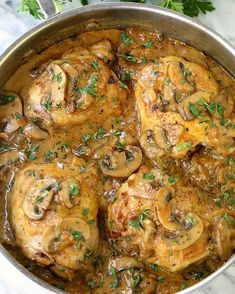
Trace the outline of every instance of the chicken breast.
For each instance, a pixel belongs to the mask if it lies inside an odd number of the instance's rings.
[[[65,270],[59,272],[89,269],[91,266],[90,257],[96,254],[99,244],[99,233],[97,225],[97,216],[98,208],[97,201],[98,187],[96,169],[93,165],[89,165],[89,173],[79,173],[79,167],[84,164],[83,160],[77,159],[70,162],[65,162],[62,164],[57,162],[46,164],[33,163],[29,165],[17,175],[12,191],[10,199],[12,227],[15,233],[16,242],[26,256],[31,259],[42,265],[53,265],[54,269],[61,267]]]
[[[111,115],[118,116],[122,111],[123,104],[127,95],[126,91],[121,85],[115,74],[106,64],[103,60],[105,52],[109,50],[111,55],[111,48],[105,48],[106,43],[91,46],[90,50],[94,55],[90,53],[86,48],[79,47],[65,54],[60,60],[56,60],[49,64],[39,77],[35,80],[32,86],[29,90],[28,97],[25,107],[26,116],[32,119],[41,121],[45,125],[65,126],[79,124],[93,117],[101,122]]]
[[[166,175],[162,176],[160,171],[156,170],[148,171],[143,166],[140,172],[131,176],[120,188],[117,200],[109,206],[108,213],[108,226],[112,238],[119,242],[121,250],[124,254],[129,254],[137,257],[142,261],[157,264],[172,272],[182,270],[192,263],[202,260],[209,255],[211,245],[207,231],[208,225],[207,221],[203,219],[186,203],[181,205],[182,210],[176,202],[178,201],[177,194],[181,194],[185,191],[179,186],[175,186],[169,185],[169,177]],[[185,200],[181,199],[182,203]]]
[[[154,64],[147,64],[140,73],[136,84],[135,93],[141,125],[140,130],[140,142],[146,153],[149,158],[154,159],[162,157],[166,155],[175,158],[183,158],[189,150],[193,150],[199,143],[219,150],[220,154],[223,146],[233,146],[234,131],[225,128],[221,119],[226,115],[227,104],[229,104],[229,109],[233,107],[232,101],[229,101],[225,106],[217,102],[221,96],[218,84],[211,72],[202,66],[195,63],[189,62],[180,57],[171,56],[160,58],[158,63]],[[212,140],[210,134],[216,132],[216,139]],[[223,103],[226,103],[225,98]]]

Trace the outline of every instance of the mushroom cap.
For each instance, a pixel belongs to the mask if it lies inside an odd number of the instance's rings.
[[[143,156],[142,157],[142,152],[140,148],[136,146],[132,146],[128,145],[130,146],[126,146],[125,150],[120,152],[116,151],[108,153],[103,160],[100,161],[101,171],[102,169],[103,174],[114,177],[127,177],[129,176],[141,165]]]
[[[33,123],[31,123],[27,124],[24,128],[24,133],[30,137],[34,139],[41,140],[43,140],[47,138],[48,136],[48,132],[47,132],[39,127],[39,126]]]
[[[46,210],[47,210],[54,195],[57,192],[58,188],[58,184],[56,180],[52,179],[40,179],[42,180],[35,181],[28,189],[25,196],[23,203],[23,209],[25,214],[31,219],[35,220],[39,220],[44,217],[45,211]]]

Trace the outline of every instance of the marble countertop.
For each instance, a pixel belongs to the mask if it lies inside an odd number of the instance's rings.
[[[0,0],[0,54],[19,37],[37,24],[41,22],[30,17],[17,12],[20,4],[20,0]],[[211,0],[216,8],[215,11],[206,15],[201,15],[197,18],[200,22],[212,28],[235,46],[235,0]],[[34,293],[41,294],[48,294],[52,292],[46,290],[27,278],[13,267],[0,253],[0,294],[30,294]],[[208,284],[194,293],[199,294],[235,294],[235,266],[232,266]],[[65,9],[68,9],[81,6],[79,0],[74,0],[73,3],[68,4]],[[160,2],[160,0],[150,0],[149,3],[155,4]],[[92,4],[99,1],[93,0],[92,0]]]

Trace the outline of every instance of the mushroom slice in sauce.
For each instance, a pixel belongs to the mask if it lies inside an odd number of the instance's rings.
[[[156,204],[157,214],[160,222],[163,227],[171,232],[168,237],[164,239],[171,248],[177,250],[181,250],[188,247],[198,240],[202,234],[204,228],[203,223],[199,217],[194,213],[188,213],[183,221],[179,224],[172,220],[172,213],[170,203],[176,191],[171,187],[162,187],[157,193],[155,206]]]
[[[23,203],[23,209],[26,215],[31,219],[35,220],[39,220],[43,218],[45,213],[45,210],[47,210],[54,195],[58,190],[58,184],[56,180],[52,179],[43,179],[37,181],[29,187],[29,188],[26,193]]]
[[[60,250],[61,250],[60,242],[61,234],[60,230],[58,226],[53,225],[46,228],[42,235],[42,245],[45,251],[49,253],[55,253]]]
[[[22,107],[22,103],[20,97],[14,93],[6,93],[8,94],[4,94],[0,95],[0,123],[3,132],[7,133],[11,133],[17,130],[20,126],[17,121],[17,116],[21,117],[23,112]]]
[[[72,208],[77,202],[76,200],[80,194],[80,182],[77,180],[72,178],[66,180],[61,183],[61,188],[58,194],[59,194],[59,197],[63,205],[64,205],[68,208]]]
[[[189,212],[186,216],[184,220],[184,228],[171,235],[168,235],[167,239],[164,236],[164,240],[171,249],[176,250],[181,250],[186,248],[190,246],[198,240],[202,235],[204,228],[203,222],[202,222],[201,218],[194,213]]]
[[[193,104],[198,102],[201,98],[202,99],[209,103],[210,101],[211,94],[206,92],[200,91],[197,92],[189,96],[182,101],[178,106],[178,110],[184,120],[191,120],[195,118],[195,117],[191,112],[189,108],[191,102]]]
[[[175,62],[171,62],[168,68],[168,71],[169,77],[172,83],[181,91],[185,93],[190,93],[194,91],[195,89],[195,88],[187,79],[184,75],[183,70],[184,65],[181,62],[177,61],[173,61]]]
[[[41,140],[43,140],[47,138],[48,136],[48,132],[47,132],[39,127],[39,126],[33,123],[31,123],[27,124],[24,128],[24,133],[30,137],[34,139]]]
[[[218,254],[222,261],[223,260],[227,260],[231,255],[234,248],[235,250],[235,234],[234,219],[232,216],[228,216],[226,220],[222,217],[218,218],[217,219],[215,223],[214,238],[214,242],[216,246],[218,253]]]
[[[140,138],[140,143],[141,145],[144,149],[147,155],[150,159],[155,159],[156,157],[160,157],[164,155],[164,151],[159,147],[156,141],[154,132],[151,130],[147,130],[143,132]]]
[[[135,146],[127,146],[124,151],[119,152],[117,151],[111,152],[107,154],[106,155],[104,159],[100,162],[100,164],[103,174],[114,177],[127,177],[130,175],[141,165],[142,161],[142,152],[140,148]]]
[[[94,44],[89,47],[89,51],[94,55],[95,55],[100,58],[104,60],[105,62],[114,60],[115,56],[112,52],[112,45],[110,41],[106,39],[101,41],[100,41]]]
[[[155,205],[157,212],[158,217],[160,222],[162,226],[168,230],[174,231],[175,230],[180,229],[180,226],[177,224],[172,220],[170,203],[175,193],[175,191],[173,187],[163,187],[157,192],[156,196],[156,200]]]

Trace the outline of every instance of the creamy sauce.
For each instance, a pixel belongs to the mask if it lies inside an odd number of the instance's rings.
[[[155,33],[131,29],[126,31],[112,30],[85,33],[52,46],[20,67],[5,85],[1,98],[0,113],[0,173],[1,243],[29,270],[47,282],[70,293],[174,293],[198,282],[220,267],[232,254],[235,247],[234,209],[235,205],[235,111],[235,84],[233,79],[217,64],[198,50],[180,42]],[[23,105],[23,111],[18,104],[20,100]],[[10,114],[2,108],[7,106]]]

